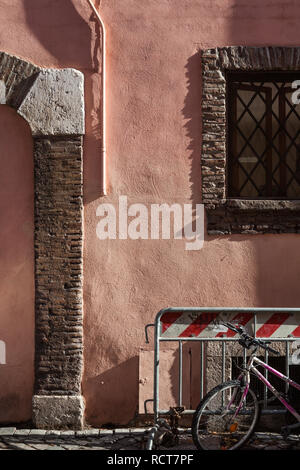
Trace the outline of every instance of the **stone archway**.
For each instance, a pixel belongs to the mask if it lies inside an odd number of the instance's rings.
[[[82,357],[82,289],[83,201],[82,160],[84,125],[84,97],[83,74],[75,69],[44,69],[1,51],[0,56],[0,103],[10,105],[29,123],[34,141],[34,176],[35,198],[34,234],[35,274],[35,386],[33,400],[33,420],[36,427],[51,428],[81,428],[83,419],[84,407],[81,393]]]

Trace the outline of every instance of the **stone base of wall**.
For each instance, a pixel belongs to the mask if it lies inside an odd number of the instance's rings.
[[[62,395],[64,396],[35,395],[33,398],[33,421],[35,428],[40,429],[83,429],[84,411],[84,401],[82,395],[70,396]]]

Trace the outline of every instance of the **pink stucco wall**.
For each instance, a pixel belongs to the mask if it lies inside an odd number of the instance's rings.
[[[130,202],[200,203],[201,91],[201,78],[198,49],[226,45],[299,45],[300,5],[289,0],[275,0],[268,2],[241,0],[220,0],[212,2],[201,0],[95,0],[107,29],[107,86],[107,150],[110,192],[106,198],[100,198],[99,83],[99,30],[86,0],[4,0],[0,6],[1,23],[0,27],[1,49],[42,66],[53,67],[75,67],[85,73],[86,111],[86,132],[84,158],[85,232],[84,267],[84,368],[83,391],[86,401],[86,418],[91,425],[109,422],[127,423],[138,408],[138,383],[140,374],[143,380],[152,372],[151,368],[139,372],[139,353],[144,344],[144,325],[152,321],[159,308],[171,305],[242,306],[298,306],[298,282],[300,271],[300,243],[298,235],[207,237],[202,250],[189,252],[184,249],[184,241],[116,240],[100,241],[96,235],[96,209],[102,201],[116,203],[119,195],[127,195]]]

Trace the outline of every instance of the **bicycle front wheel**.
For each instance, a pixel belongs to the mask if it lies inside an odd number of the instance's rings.
[[[245,387],[238,381],[230,381],[221,384],[210,391],[201,401],[194,414],[192,424],[192,432],[193,440],[197,448],[201,450],[235,450],[242,446],[249,438],[253,432],[257,423],[259,416],[259,405],[255,394],[250,388],[242,404],[241,401]]]

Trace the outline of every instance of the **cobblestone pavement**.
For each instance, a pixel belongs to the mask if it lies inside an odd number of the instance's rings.
[[[144,428],[131,428],[110,430],[108,429],[88,429],[81,431],[51,431],[31,429],[17,429],[13,427],[2,427],[0,430],[0,450],[138,450],[145,449],[148,429]],[[249,450],[300,450],[300,436],[291,436],[285,441],[280,434],[270,433],[255,433],[252,438],[244,449]],[[171,447],[160,447],[160,450],[168,450],[169,452],[175,450],[186,450],[193,451],[195,448],[191,436],[188,431],[181,430],[179,438],[179,444]]]

